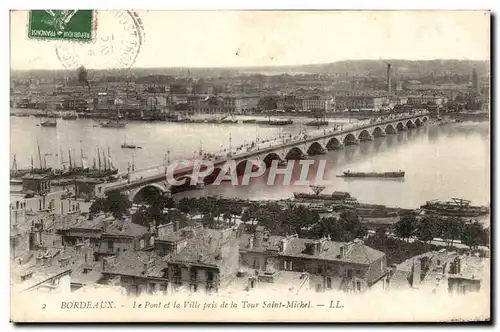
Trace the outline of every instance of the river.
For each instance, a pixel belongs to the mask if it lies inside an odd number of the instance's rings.
[[[427,200],[457,197],[471,200],[473,204],[486,205],[490,203],[490,167],[489,122],[463,122],[443,125],[429,124],[423,127],[351,146],[313,158],[327,160],[327,168],[323,178],[332,181],[323,192],[346,191],[363,202],[410,208],[418,207]],[[68,160],[69,149],[74,163],[81,165],[81,146],[85,161],[91,166],[97,148],[107,153],[108,146],[114,166],[125,172],[128,164],[134,163],[136,168],[145,168],[162,164],[167,154],[171,160],[190,157],[201,148],[205,151],[216,152],[229,146],[229,136],[233,147],[253,141],[258,137],[262,140],[284,134],[296,134],[304,127],[298,124],[284,127],[260,126],[253,124],[198,124],[129,122],[123,129],[98,127],[96,121],[87,119],[69,120],[58,119],[58,126],[54,128],[39,127],[40,119],[33,117],[11,117],[11,161],[15,153],[18,168],[29,167],[33,155],[35,167],[39,164],[37,148],[37,141],[48,166],[60,167],[62,150],[64,162]],[[226,185],[217,187],[211,186],[184,195],[216,195],[254,199],[273,199],[292,198],[294,191],[309,192],[308,186],[266,185],[265,178],[260,181],[254,181],[251,187]],[[404,170],[406,174],[404,181],[336,178],[337,175],[348,169],[354,171],[387,171]],[[127,142],[142,146],[138,151],[120,148],[126,136]],[[350,121],[336,119],[336,123]]]

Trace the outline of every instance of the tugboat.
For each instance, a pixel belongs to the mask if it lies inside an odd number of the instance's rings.
[[[324,191],[325,187],[321,186],[312,185],[309,187],[313,190],[314,194],[302,193],[294,192],[295,199],[306,200],[323,200],[330,201],[338,203],[355,204],[357,203],[357,199],[353,198],[349,193],[345,192],[336,191],[329,195],[321,194],[322,191]]]
[[[100,123],[100,127],[105,128],[123,128],[125,127],[127,123],[126,122],[114,121],[110,121],[112,120],[108,121],[107,121]]]
[[[68,113],[70,114],[66,114],[62,115],[62,119],[65,120],[76,120],[78,118],[76,114]]]
[[[383,172],[379,173],[375,172],[352,172],[349,170],[345,172],[344,171],[343,175],[337,175],[337,177],[356,178],[402,178],[405,176],[405,172],[400,170],[401,171],[393,172]]]
[[[57,125],[57,120],[55,119],[48,119],[46,120],[41,122],[40,125],[40,126],[45,127],[56,127]]]
[[[444,202],[436,200],[428,201],[420,208],[426,212],[426,213],[435,214],[452,217],[452,216],[459,217],[476,217],[489,214],[489,208],[485,206],[474,206],[470,205],[470,201],[465,199],[457,198],[452,198],[451,201],[446,201]]]
[[[128,144],[126,138],[126,137],[125,135],[124,141],[121,146],[121,148],[130,149],[142,149],[142,147],[132,144]]]

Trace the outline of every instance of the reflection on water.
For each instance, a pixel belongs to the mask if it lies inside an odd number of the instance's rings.
[[[323,159],[327,161],[327,169],[324,178],[333,182],[323,192],[328,193],[336,190],[349,192],[361,201],[411,208],[419,206],[427,200],[459,197],[471,200],[474,204],[486,204],[490,203],[489,190],[489,124],[485,122],[466,122],[439,126],[433,124],[393,135],[389,135],[320,156],[315,156],[316,160]],[[296,135],[302,127],[297,124],[281,128],[251,124],[219,124],[142,123],[138,122],[129,123],[125,129],[104,128],[96,127],[97,122],[90,120],[65,121],[60,119],[57,128],[45,128],[38,126],[40,119],[29,117],[11,117],[11,157],[15,152],[18,167],[28,167],[31,155],[38,165],[37,139],[40,145],[42,155],[46,154],[47,164],[59,167],[62,150],[65,160],[70,149],[74,160],[80,165],[80,146],[83,146],[84,155],[90,165],[97,147],[106,151],[109,146],[114,165],[125,171],[128,163],[134,161],[137,168],[151,167],[162,163],[169,149],[171,159],[191,157],[196,150],[219,151],[222,147],[228,147],[230,132],[233,147],[253,141],[258,137],[262,139],[274,137],[280,133]],[[254,199],[276,199],[293,197],[293,191],[309,192],[308,186],[286,186],[280,185],[268,186],[265,178],[253,182],[252,187],[212,186],[189,195],[213,194]],[[352,171],[371,171],[380,172],[402,170],[406,172],[405,181],[393,181],[373,179],[354,179],[336,178],[337,175],[348,169]],[[126,135],[127,142],[143,146],[141,150],[120,149]],[[297,179],[300,172],[296,170],[293,177]]]

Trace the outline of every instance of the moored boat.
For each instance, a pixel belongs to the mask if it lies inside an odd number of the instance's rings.
[[[402,178],[406,175],[404,171],[390,172],[352,172],[349,170],[340,175],[337,175],[337,177],[356,178]]]
[[[337,203],[343,203],[353,205],[357,203],[357,200],[350,195],[349,193],[345,192],[335,191],[329,195],[320,193],[326,188],[323,186],[317,186],[311,185],[310,187],[314,192],[313,194],[309,193],[302,193],[294,192],[295,199],[304,200],[320,200],[331,201]]]
[[[123,128],[125,127],[127,123],[126,122],[114,121],[106,121],[101,123],[100,122],[100,127],[107,128]]]
[[[422,205],[421,208],[424,212],[432,214],[437,214],[445,216],[466,217],[476,217],[489,214],[489,208],[485,206],[475,206],[471,205],[469,200],[458,198],[453,198],[449,201],[439,201],[437,200],[427,201],[426,204]]]
[[[45,127],[55,127],[57,126],[57,122],[56,119],[48,119],[46,120],[41,122],[40,125],[40,126]]]

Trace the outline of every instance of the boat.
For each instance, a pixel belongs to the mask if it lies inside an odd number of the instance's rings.
[[[328,126],[329,124],[330,123],[326,120],[322,119],[315,119],[315,120],[308,122],[304,125],[309,126],[314,126],[318,127],[323,126]]]
[[[241,123],[248,124],[254,124],[258,121],[255,119],[246,119],[241,121],[243,122]]]
[[[404,171],[390,172],[352,172],[349,170],[340,175],[337,175],[337,177],[356,178],[402,178],[406,175]]]
[[[279,119],[277,120],[269,120],[269,123],[267,124],[274,126],[281,126],[290,125],[294,123],[292,119]]]
[[[309,187],[313,190],[314,194],[308,193],[302,193],[294,192],[295,199],[304,200],[321,200],[330,201],[338,203],[342,203],[346,204],[353,205],[357,203],[357,199],[353,198],[349,193],[345,192],[335,191],[329,195],[320,193],[326,188],[323,186],[312,185]]]
[[[45,127],[56,127],[57,125],[57,120],[53,119],[48,119],[46,120],[41,122],[40,125],[40,126]]]
[[[421,208],[424,212],[432,214],[438,214],[443,216],[456,217],[476,217],[489,214],[489,208],[485,206],[475,206],[471,205],[469,200],[458,198],[453,198],[449,201],[441,201],[437,200],[427,201],[426,204],[422,205]]]
[[[125,127],[127,123],[125,122],[116,121],[108,120],[110,121],[106,121],[99,124],[100,127],[105,128],[123,128]]]
[[[75,114],[64,114],[62,117],[63,120],[75,120],[79,117]]]
[[[132,149],[141,149],[143,148],[134,144],[130,144],[128,142],[127,144],[126,137],[125,135],[124,141],[121,146],[121,148]]]

